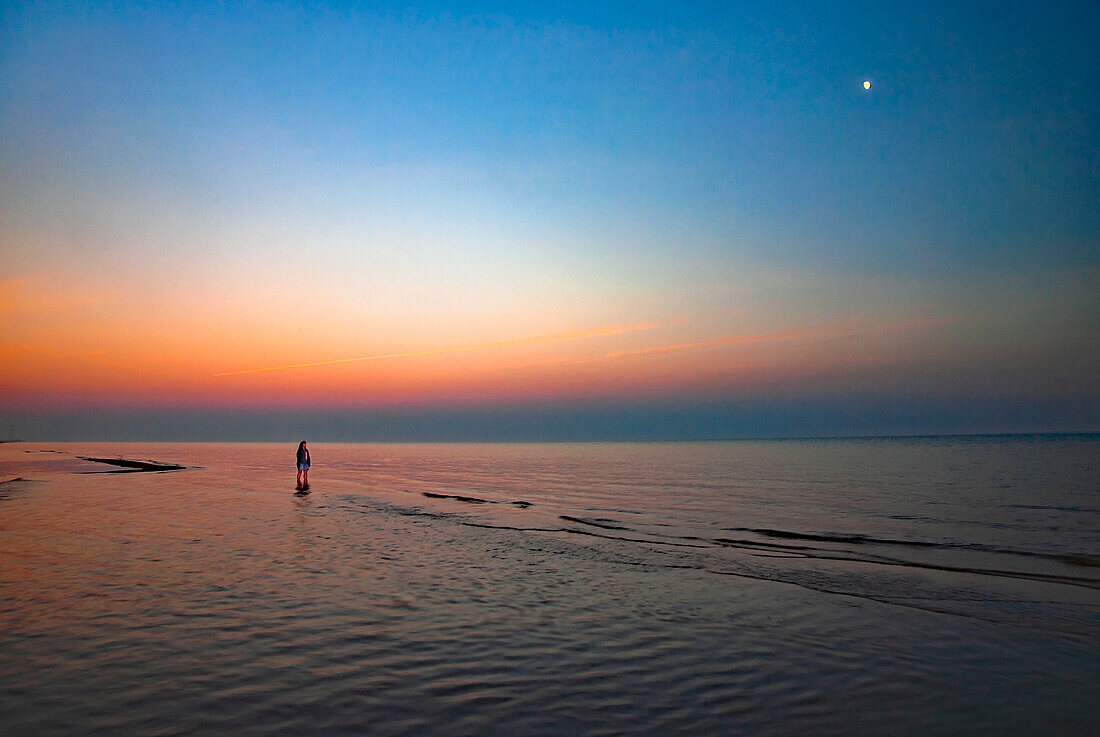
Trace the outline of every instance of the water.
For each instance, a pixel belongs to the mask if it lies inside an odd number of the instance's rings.
[[[501,735],[524,734],[1094,734],[1099,726],[1100,436],[1011,437],[644,444],[393,445],[313,444],[312,495],[294,497],[293,444],[11,444],[0,452],[0,734],[378,734]],[[159,460],[189,467],[175,472],[123,473],[79,456]]]

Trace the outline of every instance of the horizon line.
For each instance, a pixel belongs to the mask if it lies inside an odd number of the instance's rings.
[[[1033,437],[1038,436],[1100,436],[1100,430],[1035,430],[1027,431],[889,433],[885,434],[753,435],[719,437],[568,439],[563,438],[498,440],[347,440],[331,439],[311,440],[310,443],[351,444],[536,444],[664,443],[784,441],[847,440],[867,440],[959,438]],[[81,443],[164,443],[185,444],[208,443],[250,443],[279,444],[292,441],[249,439],[227,440],[164,440],[142,439],[90,440],[39,440],[16,438],[12,439],[0,439],[0,444]]]

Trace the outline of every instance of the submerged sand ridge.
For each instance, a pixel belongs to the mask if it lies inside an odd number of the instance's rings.
[[[125,470],[117,472],[152,472],[184,470],[188,467],[176,464],[151,461],[141,461],[118,458],[100,458],[84,456],[77,456],[82,460],[122,467]]]
[[[44,478],[61,473],[122,473],[194,470],[200,466],[156,460],[151,458],[136,458],[130,453],[112,455],[101,453],[89,453],[89,444],[75,444],[71,449],[60,449],[56,447],[43,447],[36,444],[18,443],[4,449],[8,451],[0,461],[0,478],[7,474],[7,469],[11,469],[11,474],[33,479]],[[113,470],[96,469],[101,465],[114,466]],[[105,444],[94,444],[91,448],[101,448]]]

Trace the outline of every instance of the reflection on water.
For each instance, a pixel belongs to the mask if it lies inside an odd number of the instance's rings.
[[[1100,530],[1095,437],[642,445],[324,445],[314,447],[313,494],[294,497],[293,444],[0,445],[0,732],[7,734],[792,734],[1087,734],[1096,730]],[[188,466],[184,471],[110,474],[77,456],[159,461]]]

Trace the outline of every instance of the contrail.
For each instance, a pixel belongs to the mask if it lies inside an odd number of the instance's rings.
[[[602,336],[607,336],[656,328],[667,323],[655,322],[648,322],[577,331],[488,343],[415,351],[336,359],[314,362],[222,372],[214,374],[215,377],[240,375],[357,362],[407,357],[412,357],[471,351],[495,348],[555,342]]]

